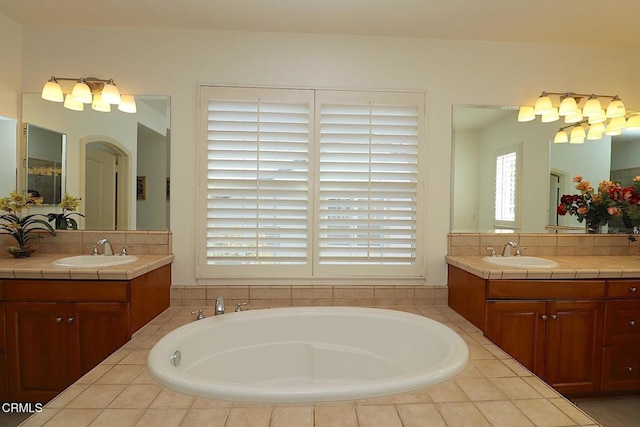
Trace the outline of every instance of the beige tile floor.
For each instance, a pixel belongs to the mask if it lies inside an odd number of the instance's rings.
[[[636,395],[602,398],[587,398],[574,400],[574,403],[593,418],[597,420],[603,427],[640,427],[640,394]]]
[[[179,326],[192,321],[191,308],[177,307],[170,308],[136,334],[131,341],[48,404],[43,411],[24,422],[23,426],[172,426],[247,427],[256,426],[275,427],[336,426],[340,427],[483,426],[593,426],[597,423],[530,373],[489,341],[472,325],[446,306],[398,308],[438,320],[455,329],[466,341],[470,350],[470,361],[465,371],[453,379],[438,385],[407,393],[381,398],[332,403],[281,405],[240,403],[195,397],[174,392],[156,383],[146,372],[145,362],[148,351],[163,335]]]

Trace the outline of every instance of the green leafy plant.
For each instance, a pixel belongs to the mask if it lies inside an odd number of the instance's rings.
[[[29,247],[28,243],[35,239],[39,239],[43,237],[40,233],[32,233],[42,229],[55,237],[56,233],[52,226],[47,221],[47,216],[40,214],[32,214],[20,216],[21,211],[25,209],[29,209],[31,205],[38,204],[32,199],[27,199],[24,195],[17,192],[11,192],[9,197],[0,198],[0,210],[5,212],[0,217],[0,233],[9,235],[14,238],[19,249],[26,249]]]
[[[79,205],[79,199],[66,193],[65,193],[59,205],[62,209],[62,213],[49,213],[47,217],[49,221],[54,223],[56,229],[71,229],[76,230],[78,226],[77,220],[72,216],[84,217],[84,215],[75,211]]]

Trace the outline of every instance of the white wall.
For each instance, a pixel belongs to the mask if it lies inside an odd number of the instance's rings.
[[[0,116],[15,118],[19,118],[19,98],[21,91],[21,87],[22,26],[4,15],[0,13],[0,65],[0,106]]]
[[[446,281],[446,249],[450,206],[451,112],[452,104],[513,105],[532,103],[542,90],[608,93],[619,93],[629,107],[640,108],[640,93],[637,89],[637,76],[640,70],[640,55],[632,51],[482,42],[294,34],[227,32],[202,30],[26,27],[23,34],[22,91],[38,92],[50,75],[113,77],[123,93],[170,95],[172,105],[172,197],[171,214],[175,259],[174,284],[195,284],[195,207],[198,194],[197,157],[198,83],[350,88],[423,89],[428,92],[427,123],[426,199],[427,283],[443,285]]]

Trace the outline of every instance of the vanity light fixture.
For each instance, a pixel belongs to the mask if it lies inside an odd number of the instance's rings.
[[[640,129],[640,113],[629,113],[618,95],[585,94],[570,92],[549,92],[543,91],[536,101],[534,106],[523,105],[519,109],[518,122],[526,122],[534,120],[536,116],[540,116],[543,123],[551,123],[564,117],[564,122],[569,126],[561,127],[554,138],[554,143],[584,143],[585,139],[590,140],[601,139],[603,134],[610,135],[619,135],[626,128],[633,128]],[[601,106],[600,98],[610,99],[606,109]],[[555,107],[551,96],[557,97],[559,102]],[[584,105],[580,109],[580,102],[585,99]],[[568,134],[566,129],[572,129]]]
[[[64,102],[64,107],[75,111],[84,111],[84,104],[91,104],[94,110],[102,112],[111,112],[111,105],[117,105],[119,110],[126,113],[135,113],[137,109],[133,95],[121,95],[113,79],[101,79],[90,77],[73,78],[52,76],[45,84],[42,90],[41,97],[46,100],[54,102]],[[76,82],[71,91],[65,94],[59,82],[61,81],[74,81]]]

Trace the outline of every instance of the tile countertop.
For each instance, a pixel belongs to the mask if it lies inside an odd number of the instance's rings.
[[[482,335],[478,329],[447,306],[394,307],[442,322],[456,331],[466,342],[470,351],[470,360],[463,372],[454,378],[439,384],[411,392],[385,397],[350,401],[301,404],[264,404],[236,402],[196,397],[172,391],[153,380],[146,371],[146,358],[152,346],[163,336],[174,329],[195,320],[190,307],[170,307],[135,334],[129,342],[47,404],[42,410],[25,421],[21,426],[135,426],[282,427],[384,427],[463,426],[595,426],[599,424],[526,369]]]
[[[27,258],[0,257],[0,279],[47,279],[70,280],[129,280],[173,262],[174,255],[135,255],[138,259],[130,263],[104,267],[90,267],[77,268],[55,266],[51,262],[64,257],[73,256],[73,254],[35,254]]]
[[[536,268],[532,269],[499,267],[483,261],[484,256],[454,256],[446,255],[446,263],[452,265],[484,279],[589,279],[640,278],[640,258],[636,256],[547,256],[541,257],[557,262],[559,267],[551,268]]]

